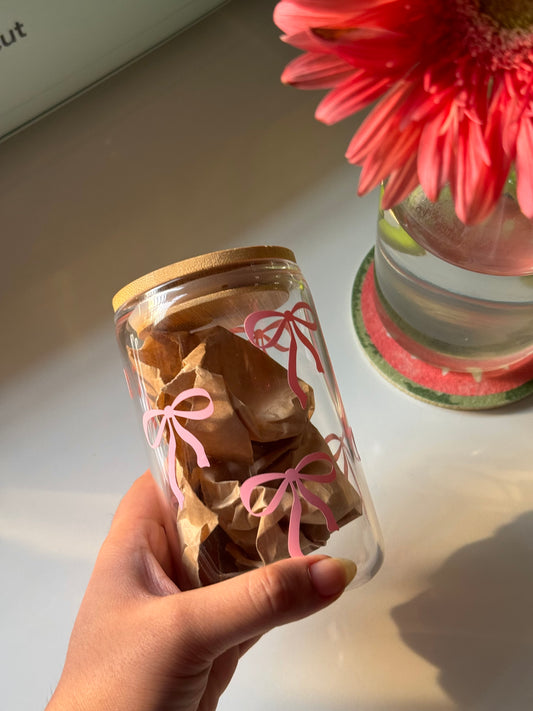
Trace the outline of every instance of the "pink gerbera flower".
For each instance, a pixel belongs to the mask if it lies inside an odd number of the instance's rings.
[[[346,159],[362,166],[359,194],[364,194],[387,178],[383,202],[384,209],[395,205],[419,183],[431,200],[436,200],[444,185],[449,184],[454,198],[458,217],[465,223],[479,222],[491,212],[514,163],[517,176],[517,196],[523,213],[533,219],[533,0],[283,0],[275,7],[274,20],[284,33],[283,40],[306,52],[288,64],[281,80],[301,88],[331,88],[317,108],[316,118],[330,125],[376,102],[347,148]]]

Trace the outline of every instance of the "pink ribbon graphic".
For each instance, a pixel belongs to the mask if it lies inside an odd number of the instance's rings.
[[[146,411],[143,416],[143,428],[148,442],[151,448],[155,449],[160,446],[167,425],[169,436],[168,443],[167,466],[167,475],[170,487],[178,501],[179,509],[184,506],[184,497],[176,482],[176,442],[175,433],[192,447],[195,452],[198,466],[203,467],[209,467],[209,462],[204,449],[200,441],[180,424],[178,418],[194,420],[202,420],[212,416],[214,409],[213,402],[208,392],[202,388],[194,388],[181,391],[171,404],[163,409],[154,409]],[[187,400],[196,397],[205,397],[209,402],[202,410],[177,410],[178,405]],[[152,443],[149,433],[150,421],[161,416],[155,438]]]
[[[140,383],[137,376],[135,381],[136,387],[133,387],[131,383],[130,376],[125,367],[123,370],[129,395],[131,399],[134,399],[136,393],[139,397],[142,393]],[[136,371],[133,369],[133,375],[137,375]]]
[[[130,398],[133,399],[134,396],[130,381],[130,379],[127,371],[124,367],[123,371]]]
[[[300,529],[302,510],[301,497],[307,501],[323,513],[329,533],[340,529],[329,507],[315,494],[310,491],[305,485],[305,481],[313,481],[323,483],[328,483],[334,481],[336,476],[335,468],[330,456],[322,452],[316,452],[303,457],[295,468],[289,468],[283,473],[267,473],[255,475],[246,480],[240,487],[240,495],[245,508],[253,515],[261,517],[271,514],[279,505],[286,490],[290,487],[293,498],[289,522],[288,543],[288,549],[291,557],[298,557],[303,555],[300,545]],[[250,500],[253,488],[276,480],[281,480],[277,490],[270,503],[259,513],[252,511]],[[302,470],[311,463],[317,461],[326,461],[330,467],[329,471],[321,475],[305,474]]]
[[[347,478],[352,469],[350,462],[350,450],[346,435],[344,433],[340,436],[336,435],[334,432],[325,437],[325,441],[330,447],[334,461],[338,464],[346,478]],[[360,461],[359,455],[354,442],[354,451],[356,459]],[[335,443],[339,443],[335,451],[334,451],[331,443]],[[351,436],[351,430],[349,430],[350,438]]]
[[[314,345],[301,329],[301,325],[310,331],[317,331],[318,326],[313,319],[313,313],[311,307],[304,302],[298,302],[292,309],[281,312],[268,310],[253,312],[246,317],[244,324],[244,330],[250,341],[257,347],[264,351],[272,347],[278,350],[289,352],[288,363],[288,379],[289,385],[298,398],[302,407],[305,408],[307,401],[307,396],[300,386],[297,374],[297,362],[298,340],[304,345],[314,358],[316,366],[318,372],[324,372],[323,366],[318,353]],[[280,340],[284,332],[288,332],[290,340],[288,348],[281,344]],[[264,328],[258,328],[259,321],[269,318],[276,319]],[[297,315],[298,311],[303,312],[304,316]],[[270,331],[274,331],[272,335],[268,335]]]

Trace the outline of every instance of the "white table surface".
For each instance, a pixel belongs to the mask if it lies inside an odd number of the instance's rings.
[[[533,546],[532,399],[492,412],[462,413],[426,405],[396,390],[373,369],[358,346],[351,322],[350,293],[355,272],[374,240],[377,196],[355,197],[358,172],[342,158],[356,121],[327,129],[312,117],[320,94],[281,87],[278,75],[295,52],[282,44],[271,21],[272,1],[236,0],[142,60],[0,146],[0,202],[2,253],[2,332],[0,530],[0,688],[2,708],[17,711],[43,708],[58,679],[72,624],[94,560],[120,497],[148,463],[125,385],[113,328],[110,296],[124,283],[154,268],[212,249],[263,243],[292,247],[313,291],[348,416],[354,431],[385,536],[385,564],[375,580],[314,617],[271,633],[246,655],[218,708],[304,711],[525,711],[533,706]]]

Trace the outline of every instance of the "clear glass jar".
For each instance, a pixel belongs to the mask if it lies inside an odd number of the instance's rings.
[[[139,406],[143,432],[151,459],[151,470],[164,491],[176,520],[180,550],[189,588],[206,585],[289,556],[305,555],[313,551],[354,560],[358,570],[352,585],[362,585],[378,571],[382,558],[381,536],[352,433],[347,422],[309,288],[296,263],[293,253],[286,248],[262,246],[226,250],[190,259],[153,272],[122,289],[113,300],[117,333],[130,392]]]

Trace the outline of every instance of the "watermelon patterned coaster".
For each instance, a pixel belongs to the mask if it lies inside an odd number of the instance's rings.
[[[387,332],[378,314],[376,306],[376,292],[374,284],[373,248],[363,261],[355,279],[352,295],[352,316],[357,336],[367,356],[384,377],[400,389],[417,398],[435,405],[454,409],[469,410],[479,410],[495,408],[515,402],[533,393],[533,361],[510,372],[500,375],[475,379],[471,374],[452,372],[427,364],[413,356],[398,344]]]

